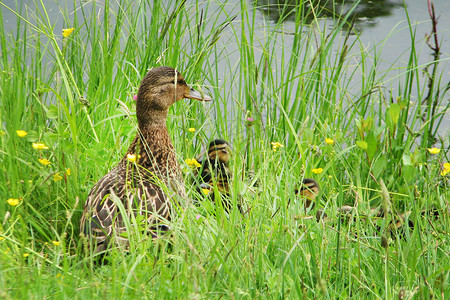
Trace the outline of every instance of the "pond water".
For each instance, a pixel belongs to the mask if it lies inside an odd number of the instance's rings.
[[[383,80],[382,85],[386,93],[398,90],[399,80],[403,83],[403,74],[406,70],[410,53],[411,41],[410,30],[407,20],[408,15],[416,35],[416,49],[418,57],[418,64],[424,68],[429,62],[433,61],[432,51],[426,43],[426,36],[430,35],[432,27],[429,14],[427,0],[407,0],[405,4],[400,0],[361,0],[351,16],[355,21],[350,42],[358,37],[362,45],[369,50],[375,46],[381,57],[377,68],[378,74],[387,73]],[[283,21],[283,30],[288,33],[295,31],[295,13],[289,11],[289,3],[294,3],[298,1],[288,0],[258,0],[256,14],[257,26],[261,27],[261,31],[255,30],[261,39],[282,17]],[[441,85],[450,84],[450,18],[446,17],[446,13],[450,12],[450,0],[434,0],[433,2],[438,21],[437,29],[441,51],[439,69],[442,73]],[[335,6],[328,5],[329,1],[321,1],[325,11],[346,12],[357,1],[334,0]],[[331,32],[333,13],[326,13],[317,15],[321,18],[319,26]],[[227,1],[226,8],[229,15],[239,14],[235,22],[239,22],[240,0]],[[450,134],[450,110],[444,117],[439,130],[439,134]],[[225,42],[226,51],[231,56],[235,55],[235,61],[239,60],[238,45],[231,45],[233,38]],[[361,52],[357,45],[350,52],[356,62]],[[293,37],[286,34],[284,44],[288,50],[292,44]],[[410,99],[414,102],[417,98],[417,90],[413,90]],[[447,105],[450,100],[450,93],[445,98],[443,105]],[[426,79],[424,75],[420,80],[424,83]],[[358,87],[358,83],[354,82],[353,86]],[[248,19],[252,19],[252,10]],[[225,16],[221,21],[226,22]],[[249,5],[254,1],[248,1]]]
[[[377,71],[382,72],[389,70],[383,85],[388,90],[394,90],[398,87],[397,76],[405,71],[409,56],[410,46],[410,36],[403,0],[361,0],[353,14],[355,20],[354,37],[358,35],[363,45],[369,49],[375,45],[381,50],[381,60]],[[425,36],[431,32],[431,24],[428,9],[427,0],[406,0],[407,12],[416,32],[417,40],[416,46],[419,57],[419,63],[425,65],[432,60],[432,54],[425,42]],[[270,26],[278,22],[280,18],[284,18],[284,30],[289,31],[294,29],[295,14],[290,8],[289,3],[295,3],[295,0],[259,0],[255,2],[258,8],[255,16],[259,23],[264,29],[261,34],[270,29]],[[434,0],[435,11],[438,18],[438,34],[441,47],[441,57],[440,69],[443,73],[441,81],[443,85],[450,82],[450,19],[446,14],[450,12],[450,0]],[[329,1],[319,1],[328,13],[319,15],[322,19],[322,25],[332,26],[332,12],[347,11],[355,1],[334,0],[335,6],[330,6]],[[50,19],[54,20],[55,28],[63,28],[63,21],[60,11],[60,7],[73,8],[73,1],[43,1],[49,14]],[[227,1],[224,7],[228,14],[219,17],[219,21],[225,21],[231,15],[237,14],[238,18],[234,21],[239,22],[240,0]],[[3,13],[4,25],[7,31],[14,32],[16,28],[16,16],[11,12],[0,5]],[[231,39],[225,42],[230,55],[238,55],[238,45],[233,45],[228,43],[236,43],[236,39]],[[440,133],[450,133],[450,113],[446,114]],[[210,12],[219,11],[223,1],[210,1]],[[12,8],[16,7],[15,0],[2,0],[4,4]],[[33,8],[35,1],[22,1],[22,8],[26,6]],[[353,49],[351,53],[357,57],[359,49]],[[448,103],[450,96],[447,94],[444,106]],[[248,8],[255,1],[248,0]],[[192,1],[187,1],[186,5],[192,5]],[[280,14],[281,6],[284,10],[284,14]],[[288,34],[285,39],[290,39]],[[252,9],[248,13],[252,15]],[[384,44],[380,48],[380,43]],[[289,44],[288,40],[284,43]]]

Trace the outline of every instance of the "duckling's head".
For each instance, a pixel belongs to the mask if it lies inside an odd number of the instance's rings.
[[[170,106],[176,102],[184,98],[196,99],[202,101],[208,101],[212,100],[209,96],[203,95],[199,92],[189,87],[180,73],[173,68],[169,67],[157,67],[150,70],[143,79],[139,88],[136,106],[136,114],[139,123],[145,123],[156,118],[163,118],[165,122],[165,117]]]
[[[214,160],[218,159],[218,160],[226,165],[227,165],[230,159],[230,145],[225,140],[217,139],[210,143],[208,150],[208,156],[210,160]]]
[[[319,193],[320,190],[319,185],[314,179],[308,178],[304,178],[304,179],[298,188],[295,189],[295,194],[312,201],[316,198]]]

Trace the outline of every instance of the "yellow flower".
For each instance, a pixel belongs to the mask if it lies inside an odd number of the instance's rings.
[[[273,151],[275,151],[278,149],[276,148],[281,148],[285,146],[278,142],[271,142]]]
[[[429,153],[433,154],[437,154],[442,150],[438,148],[433,147],[435,148],[428,148]]]
[[[194,158],[190,159],[186,159],[185,161],[187,165],[191,167],[195,167],[200,168],[201,166],[201,164]]]
[[[450,173],[450,163],[444,163],[443,168],[442,172],[441,170],[441,175],[444,176],[448,173]]]
[[[312,172],[315,174],[319,174],[323,172],[323,168],[314,168],[316,169],[312,169]]]
[[[202,188],[202,191],[204,195],[208,195],[210,192],[210,190],[208,189]]]
[[[31,254],[27,253],[24,253],[23,256],[25,258],[26,258]]]
[[[50,148],[43,143],[33,143],[32,146],[34,149],[41,150],[45,150]]]
[[[52,163],[48,160],[46,159],[45,159],[38,159],[39,162],[45,166],[46,166],[50,164]]]
[[[4,238],[5,237],[0,237],[0,241],[2,241]]]
[[[60,241],[52,241],[53,245],[58,246],[60,245]]]
[[[192,133],[195,132],[196,129],[194,128],[189,128],[188,131]]]
[[[67,38],[68,37],[71,35],[75,28],[69,28],[67,29],[63,29],[62,35]]]
[[[16,133],[19,137],[25,137],[28,133],[26,131],[22,130],[17,130]]]
[[[65,172],[67,176],[70,176],[71,175],[71,171],[70,168],[67,168]]]
[[[63,178],[60,174],[60,172],[59,172],[54,175],[53,176],[53,180],[56,182],[62,180]]]
[[[131,153],[127,154],[127,159],[131,162],[136,162],[137,159],[141,157],[142,156],[138,155],[137,158],[135,154],[129,154]]]
[[[334,142],[334,140],[330,138],[326,138],[325,141],[327,144],[332,145]]]
[[[9,198],[7,201],[8,204],[12,206],[15,206],[19,204],[20,202],[20,200],[15,198]]]

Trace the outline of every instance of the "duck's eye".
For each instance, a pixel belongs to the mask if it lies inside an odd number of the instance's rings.
[[[185,81],[181,79],[176,81],[174,78],[171,83],[175,85],[175,84],[179,85],[183,85],[187,83]]]

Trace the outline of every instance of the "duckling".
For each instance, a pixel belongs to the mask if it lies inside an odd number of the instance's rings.
[[[167,127],[166,122],[168,111],[171,105],[184,98],[194,99],[202,101],[211,101],[210,97],[204,96],[187,85],[182,75],[172,67],[158,67],[150,70],[140,84],[136,104],[136,115],[138,123],[138,132],[121,161],[108,173],[96,183],[90,192],[85,204],[80,226],[80,234],[90,238],[91,245],[96,253],[106,250],[113,237],[116,244],[127,247],[130,243],[126,237],[125,217],[121,214],[124,210],[129,218],[133,214],[142,226],[142,230],[156,238],[158,231],[167,230],[167,226],[160,223],[170,220],[173,201],[177,199],[175,195],[182,199],[186,197],[184,184],[177,158]],[[124,209],[119,210],[117,203],[121,203]]]
[[[314,179],[309,178],[305,178],[299,186],[299,187],[294,190],[295,194],[301,197],[304,201],[304,207],[305,211],[312,210],[315,205],[314,201],[318,194],[320,190],[319,185]],[[316,220],[318,221],[327,217],[327,214],[321,210],[318,210],[316,214]]]
[[[201,164],[200,173],[196,176],[200,182],[197,191],[201,193],[206,190],[215,197],[213,191],[215,185],[217,185],[218,191],[225,197],[230,197],[229,181],[233,178],[229,168],[230,152],[230,145],[225,140],[217,139],[209,144],[207,157]],[[228,211],[231,207],[231,203],[228,201],[223,201],[224,206]]]
[[[320,190],[319,185],[314,179],[309,178],[305,178],[299,186],[299,187],[295,189],[295,194],[298,195],[305,200],[304,206],[305,210],[313,208],[315,204],[314,201],[317,196],[318,195]]]

